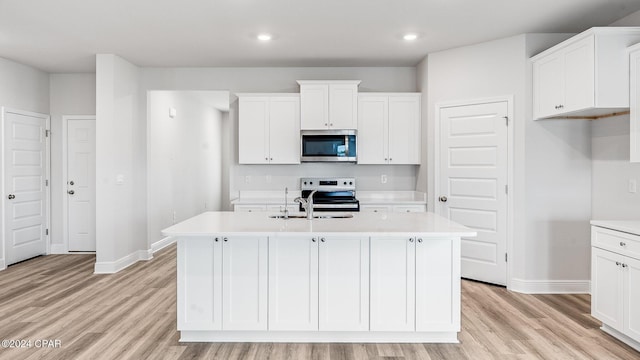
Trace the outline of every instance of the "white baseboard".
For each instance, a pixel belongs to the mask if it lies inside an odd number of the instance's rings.
[[[526,294],[562,294],[585,293],[590,293],[590,288],[591,284],[590,280],[534,280],[512,279],[509,288],[509,290]]]
[[[5,261],[4,259],[0,259],[0,271],[6,269]]]
[[[68,254],[67,248],[65,244],[51,244],[50,249],[50,253],[53,254]]]
[[[119,259],[113,262],[95,262],[94,273],[97,274],[109,274],[116,273],[137,262],[143,260],[149,260],[153,258],[152,254],[151,249],[146,250],[141,250],[134,252]]]
[[[640,352],[640,342],[636,341],[630,337],[612,328],[606,324],[603,323],[601,329],[603,331],[623,342],[636,350]]]
[[[160,250],[176,242],[176,238],[174,237],[166,237],[152,244],[151,243],[151,247],[152,253],[155,253]]]

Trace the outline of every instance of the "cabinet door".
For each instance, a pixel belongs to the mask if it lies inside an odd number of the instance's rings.
[[[269,113],[269,97],[240,97],[239,102],[239,142],[238,146],[239,152],[239,164],[264,164],[268,163],[269,133],[268,125]]]
[[[375,331],[415,331],[415,239],[406,237],[371,237],[370,250],[370,330]]]
[[[592,248],[592,316],[598,319],[617,330],[623,331],[623,272],[620,264],[623,262],[623,257],[617,254],[597,248]]]
[[[569,46],[563,51],[564,57],[564,100],[561,112],[568,112],[593,107],[595,104],[594,76],[595,78],[594,53],[594,37],[590,36]]]
[[[311,85],[300,85],[301,130],[320,130],[327,129],[329,125],[329,86],[326,84],[315,84]]]
[[[630,54],[630,77],[631,75],[630,84],[630,162],[640,162],[640,48]]]
[[[267,280],[268,243],[267,237],[255,236],[234,236],[232,237],[223,237],[223,267],[222,271],[223,297],[223,330],[267,330]]]
[[[624,261],[625,267],[623,268],[624,278],[624,333],[635,340],[640,342],[640,261],[631,258],[625,257]]]
[[[186,330],[195,330],[210,331],[222,329],[222,246],[219,238],[202,237],[204,238],[179,238],[177,253],[178,260],[177,275],[177,329],[181,331]]]
[[[269,330],[285,330],[289,331],[302,330],[310,331],[318,330],[318,239],[310,236],[291,236],[284,235],[269,238]]]
[[[388,164],[388,96],[382,96],[360,95],[358,106],[358,124],[357,147],[357,160],[358,164]]]
[[[300,164],[300,101],[299,97],[293,96],[283,96],[281,97],[273,97],[270,99],[269,128],[270,147],[269,160],[271,164]]]
[[[388,127],[389,149],[388,153],[389,159],[389,164],[420,164],[421,141],[420,110],[420,96],[389,96],[389,110]]]
[[[537,119],[554,115],[561,112],[560,107],[564,101],[564,77],[563,72],[564,58],[561,51],[547,56],[537,61],[533,64],[534,100],[534,118]]]
[[[369,331],[369,237],[343,237],[331,236],[329,237],[320,237],[319,256],[319,331]]]
[[[460,290],[460,276],[455,267],[459,268],[459,260],[454,260],[454,249],[455,239],[423,239],[418,236],[416,246],[416,331],[460,331],[460,301],[459,297],[453,298]]]
[[[329,127],[332,129],[357,129],[357,115],[358,87],[354,84],[329,84]]]

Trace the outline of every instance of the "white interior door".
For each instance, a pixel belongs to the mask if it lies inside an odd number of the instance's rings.
[[[4,216],[4,237],[6,253],[6,264],[10,265],[40,255],[47,253],[47,200],[48,196],[47,185],[48,158],[46,133],[49,123],[48,115],[2,109],[4,134],[3,159],[4,180],[3,184]]]
[[[66,183],[68,248],[69,251],[96,251],[96,202],[96,182],[95,175],[96,171],[95,138],[95,118],[67,119],[67,179]]]
[[[461,268],[462,277],[503,285],[506,285],[506,264],[507,216],[508,142],[507,119],[509,106],[507,101],[440,108],[440,152],[438,206],[440,214],[477,231],[479,236],[472,238],[463,238],[461,244],[462,263]]]

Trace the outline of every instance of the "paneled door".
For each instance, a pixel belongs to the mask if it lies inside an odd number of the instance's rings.
[[[4,136],[4,156],[3,160],[4,180],[3,184],[4,236],[6,255],[6,266],[43,254],[47,253],[47,228],[48,218],[47,209],[48,193],[47,189],[48,157],[47,131],[49,124],[49,116],[41,114],[20,111],[3,108],[2,113]]]
[[[463,238],[461,242],[461,252],[462,256],[461,271],[463,277],[502,285],[506,284],[507,213],[508,209],[507,195],[508,165],[508,123],[509,105],[508,101],[501,101],[439,108],[440,137],[439,182],[437,211],[442,215],[477,231],[479,236],[472,238]]]
[[[95,140],[95,117],[73,118],[67,118],[67,176],[66,183],[68,251],[96,251],[96,232],[96,206],[95,202],[96,194],[96,180],[95,175],[96,171]]]

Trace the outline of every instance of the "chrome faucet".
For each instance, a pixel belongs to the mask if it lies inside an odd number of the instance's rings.
[[[284,210],[281,210],[284,216],[284,219],[288,219],[289,217],[288,202],[288,198],[287,200],[288,194],[288,189],[289,188],[285,187],[284,194]]]
[[[296,202],[301,203],[306,212],[306,218],[310,220],[314,219],[313,218],[313,196],[317,191],[318,190],[313,190],[308,196],[306,199],[302,197],[298,197],[293,200]]]

